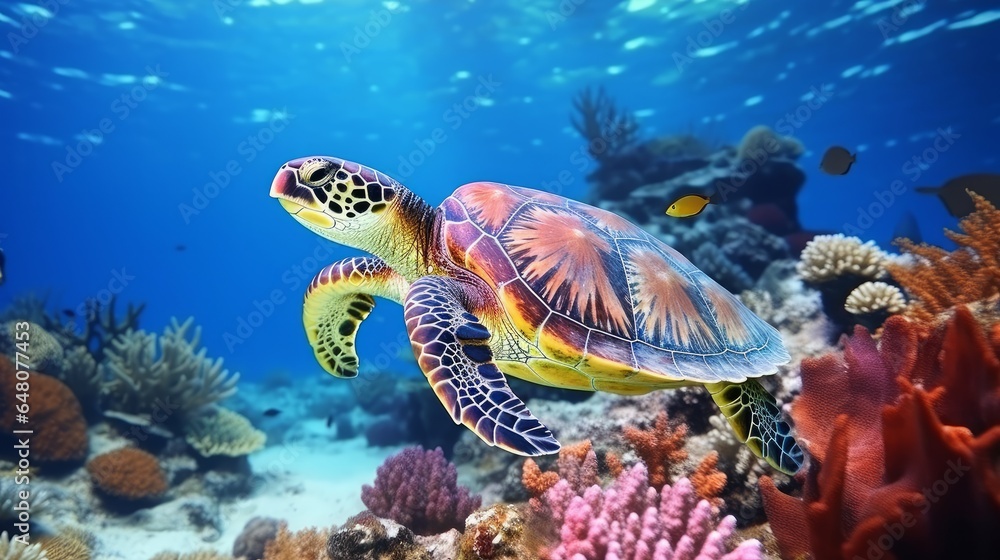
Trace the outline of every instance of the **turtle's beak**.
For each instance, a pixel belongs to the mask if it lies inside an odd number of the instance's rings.
[[[274,177],[270,190],[270,196],[277,199],[286,211],[302,222],[324,229],[334,228],[335,222],[325,211],[325,207],[318,201],[310,188],[302,185],[298,182],[298,168],[303,160],[294,160],[282,166]]]

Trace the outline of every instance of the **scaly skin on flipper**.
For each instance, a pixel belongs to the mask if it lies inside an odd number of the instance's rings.
[[[358,372],[358,359],[355,347],[355,340],[358,328],[363,320],[369,315],[375,304],[373,296],[383,297],[400,303],[409,283],[379,259],[372,257],[348,258],[325,267],[312,280],[307,290],[303,310],[303,322],[308,339],[321,366],[333,376],[349,378],[356,377]]]
[[[493,361],[493,354],[489,344],[490,332],[462,303],[464,291],[468,289],[457,280],[438,276],[428,276],[416,281],[405,298],[404,315],[408,332],[419,364],[436,394],[455,422],[465,424],[486,442],[520,455],[532,456],[556,453],[561,448],[549,430],[528,411],[525,405],[511,390],[501,372]]]
[[[791,428],[784,419],[774,397],[756,380],[752,379],[741,384],[725,383],[706,384],[705,386],[739,438],[743,442],[756,454],[778,470],[787,474],[794,474],[801,466],[804,458],[803,452],[791,434]]]

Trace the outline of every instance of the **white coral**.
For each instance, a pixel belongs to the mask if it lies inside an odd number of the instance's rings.
[[[848,237],[841,234],[817,236],[807,244],[802,253],[797,268],[798,273],[806,282],[819,283],[828,282],[844,275],[850,275],[876,279],[885,274],[885,265],[889,257],[886,253],[877,247],[873,241],[863,242],[858,237]]]
[[[879,312],[884,312],[890,314],[896,314],[902,312],[906,306],[906,301],[900,289],[896,286],[879,281],[863,283],[853,290],[848,296],[845,303],[845,310],[855,315],[864,315]]]
[[[9,534],[5,531],[0,534],[0,560],[47,560],[48,558],[45,552],[39,544],[35,544],[27,546],[18,541],[10,539]]]

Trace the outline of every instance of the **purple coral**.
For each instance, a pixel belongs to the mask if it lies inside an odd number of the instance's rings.
[[[591,486],[581,496],[572,491],[565,480],[561,480],[543,495],[542,500],[556,524],[561,524],[559,543],[550,554],[551,560],[695,560],[750,560],[762,558],[760,542],[748,539],[728,553],[725,542],[733,532],[736,520],[730,515],[717,524],[711,505],[705,500],[699,501],[689,480],[683,477],[672,486],[666,485],[659,494],[649,483],[647,467],[640,462],[620,476],[610,488],[603,490],[597,485]]]
[[[374,486],[365,484],[362,489],[362,501],[371,512],[380,517],[391,519],[420,535],[433,535],[442,533],[454,528],[463,530],[466,517],[481,506],[481,497],[470,495],[469,488],[457,486],[457,472],[455,466],[447,461],[440,447],[432,451],[426,451],[420,446],[407,448],[386,460],[377,470]]]

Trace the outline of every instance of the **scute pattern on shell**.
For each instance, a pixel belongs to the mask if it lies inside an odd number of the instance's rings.
[[[569,319],[570,332],[560,329],[561,343],[582,356],[581,364],[592,356],[650,373],[668,380],[686,380],[698,382],[737,381],[769,374],[789,359],[776,330],[745,308],[738,300],[673,249],[618,215],[549,193],[483,181],[462,186],[443,203],[445,243],[453,260],[482,277],[493,289],[511,299],[504,302],[508,313],[543,334],[543,324]],[[595,344],[595,340],[613,339],[616,352],[607,351],[609,344]],[[626,348],[631,360],[622,360],[621,348]],[[523,297],[517,293],[528,293],[538,297]],[[510,289],[519,282],[523,289]]]

